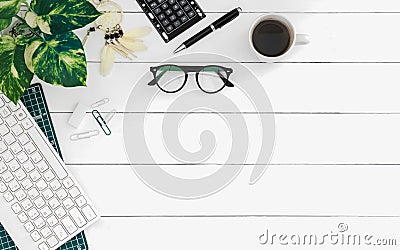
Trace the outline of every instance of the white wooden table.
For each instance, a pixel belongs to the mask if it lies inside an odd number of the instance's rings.
[[[86,48],[89,76],[87,89],[65,89],[44,85],[48,103],[65,160],[101,213],[102,220],[86,231],[91,249],[257,249],[268,248],[259,244],[258,237],[267,228],[276,232],[299,233],[320,233],[335,230],[339,223],[346,223],[353,232],[380,232],[382,237],[398,237],[400,222],[400,204],[397,193],[400,188],[400,156],[399,151],[400,131],[400,54],[399,50],[400,36],[396,24],[400,22],[400,2],[396,0],[302,0],[237,0],[233,1],[211,0],[197,0],[207,14],[207,18],[183,35],[166,45],[155,31],[144,39],[150,50],[138,54],[139,58],[129,62],[119,56],[111,76],[104,78],[99,75],[99,55],[103,42],[101,33],[91,36]],[[155,192],[142,183],[132,171],[124,152],[122,133],[122,122],[129,93],[138,79],[152,66],[166,59],[182,40],[208,24],[221,15],[239,5],[245,11],[237,20],[187,51],[217,53],[228,56],[243,63],[257,74],[270,98],[275,114],[277,134],[276,146],[268,172],[254,187],[247,184],[252,167],[246,166],[240,176],[224,190],[207,198],[187,201],[168,198]],[[251,52],[247,39],[248,28],[259,15],[270,12],[279,13],[293,22],[299,33],[310,34],[311,44],[296,50],[282,62],[274,65],[260,64]],[[110,98],[109,109],[115,108],[119,112],[112,122],[113,136],[100,136],[87,141],[71,142],[68,137],[76,131],[66,123],[74,107],[80,101],[93,102],[106,97]],[[134,0],[118,0],[126,12],[123,26],[126,30],[150,24]],[[83,128],[96,126],[92,118],[86,118]],[[276,245],[272,249],[307,249]],[[180,172],[183,166],[171,165],[171,169]],[[211,168],[216,166],[203,165],[197,168]],[[327,244],[324,249],[335,248]]]

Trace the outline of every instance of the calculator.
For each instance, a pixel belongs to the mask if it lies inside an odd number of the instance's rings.
[[[136,0],[140,6],[160,35],[165,42],[167,43],[191,27],[202,19],[206,16],[202,10],[199,6],[196,1],[192,0]]]

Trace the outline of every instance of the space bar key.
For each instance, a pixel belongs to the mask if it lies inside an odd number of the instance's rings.
[[[53,169],[58,177],[62,179],[66,178],[68,175],[64,168],[63,164],[60,161],[50,143],[46,143],[47,139],[36,129],[38,128],[33,128],[28,131],[28,133],[33,143],[37,145],[37,147],[41,152],[42,154],[46,159],[49,164]]]

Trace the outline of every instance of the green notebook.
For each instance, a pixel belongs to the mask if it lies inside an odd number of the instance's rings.
[[[21,99],[23,103],[35,120],[36,122],[47,137],[59,155],[62,157],[59,145],[56,136],[47,105],[43,91],[41,85],[38,83],[30,86],[25,92]],[[88,249],[88,246],[84,232],[82,232],[70,240],[65,244],[58,249],[60,250],[84,250]],[[16,250],[18,249],[9,235],[2,225],[0,223],[0,250]]]

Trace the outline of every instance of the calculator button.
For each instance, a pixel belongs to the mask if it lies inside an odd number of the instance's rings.
[[[159,15],[157,14],[161,13],[161,9],[159,8],[157,8],[153,10],[156,15]]]
[[[179,10],[179,12],[178,10],[176,14],[179,16],[182,16],[184,14],[182,10]]]
[[[173,30],[174,29],[172,25],[170,25],[166,27],[167,31],[169,31],[169,32]]]
[[[168,9],[164,12],[168,15],[171,15],[172,14],[172,10],[171,9]]]
[[[183,23],[187,21],[188,19],[188,17],[187,16],[183,16],[181,19],[181,20]]]
[[[161,20],[165,19],[165,15],[164,14],[160,14],[158,17],[160,21]]]
[[[182,0],[178,2],[183,6],[187,4],[188,3],[184,0]]]
[[[190,11],[191,9],[192,8],[188,5],[187,4],[184,8],[185,11]]]
[[[151,8],[155,8],[157,5],[158,4],[154,2],[153,1],[150,5]]]
[[[171,4],[173,4],[177,1],[175,0],[169,0],[170,5]]]
[[[176,16],[175,15],[171,15],[173,16],[170,16],[170,20],[172,21],[176,20]]]
[[[181,24],[180,21],[175,21],[174,24],[175,27],[177,27]]]
[[[180,8],[179,5],[176,4],[171,7],[175,10],[178,10]]]
[[[195,13],[192,11],[188,13],[188,16],[191,17],[195,16]]]
[[[166,19],[162,21],[163,25],[166,26],[169,24],[169,21]]]
[[[168,4],[165,3],[160,6],[164,9],[167,9],[169,7]]]
[[[164,0],[157,0],[159,4],[160,3],[161,4]]]

